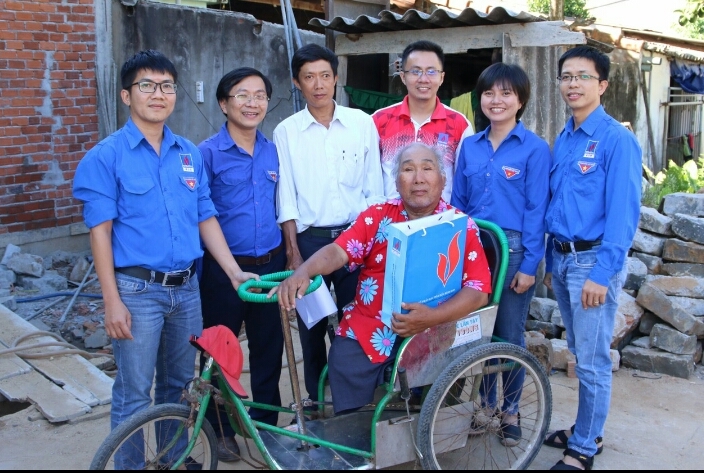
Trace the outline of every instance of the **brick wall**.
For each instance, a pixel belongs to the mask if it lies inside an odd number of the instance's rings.
[[[98,123],[96,99],[95,58],[96,45],[93,0],[0,0],[0,234],[59,227],[82,221],[80,204],[72,198],[72,180],[78,162],[98,140]]]

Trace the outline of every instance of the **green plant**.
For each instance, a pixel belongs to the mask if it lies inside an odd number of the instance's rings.
[[[689,0],[685,8],[676,10],[674,11],[679,14],[678,23],[676,30],[685,36],[694,39],[704,39],[704,0]]]
[[[590,14],[586,8],[586,0],[564,0],[564,15],[568,17],[572,17],[584,19],[589,18]],[[532,11],[545,14],[549,14],[550,8],[550,0],[528,0],[528,8]]]
[[[643,193],[642,200],[643,205],[658,209],[664,196],[672,193],[681,192],[694,193],[704,187],[704,156],[699,158],[698,163],[693,160],[688,161],[681,167],[672,161],[669,161],[668,168],[660,172],[656,175],[644,165],[643,168],[648,179],[648,183]]]

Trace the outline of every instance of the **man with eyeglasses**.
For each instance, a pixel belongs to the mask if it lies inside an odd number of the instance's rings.
[[[149,407],[152,401],[150,393],[156,372],[155,404],[179,403],[184,386],[194,377],[195,348],[188,343],[190,335],[200,335],[202,330],[201,305],[194,261],[202,255],[201,240],[227,275],[234,288],[257,275],[242,272],[229,249],[217,220],[200,151],[190,141],[172,133],[165,123],[175,107],[177,73],[172,62],[159,51],[148,50],[137,53],[124,64],[121,71],[121,99],[130,109],[130,117],[125,126],[96,145],[79,163],[74,179],[74,196],[84,202],[84,220],[89,229],[92,251],[105,305],[105,329],[111,339],[118,370],[112,393],[111,425],[113,429],[132,415]],[[145,458],[140,447],[130,444],[121,449],[116,458],[116,469],[141,469]],[[165,465],[177,459],[185,444],[180,441],[163,459]],[[188,467],[197,466],[193,460],[187,460]]]
[[[261,275],[284,271],[286,262],[281,231],[276,222],[276,192],[279,175],[279,163],[276,146],[257,129],[266,116],[272,89],[271,81],[258,70],[248,67],[233,69],[223,76],[216,89],[217,102],[226,119],[219,132],[199,144],[218,219],[231,252],[243,270]],[[250,382],[254,402],[281,406],[279,383],[282,365],[283,339],[278,307],[274,304],[256,304],[242,301],[230,283],[228,276],[207,250],[203,258],[200,287],[204,329],[222,324],[238,335],[245,323],[249,352]],[[205,416],[215,428],[218,439],[218,458],[226,463],[240,460],[234,432],[223,409],[215,410],[215,406],[211,404]],[[249,415],[254,419],[272,425],[277,425],[278,416],[276,412],[252,408]]]
[[[387,198],[398,198],[395,180],[392,175],[393,161],[398,151],[412,142],[420,142],[438,149],[442,155],[447,179],[441,198],[450,202],[457,151],[463,138],[473,134],[472,126],[464,115],[441,103],[438,97],[438,91],[444,80],[444,53],[441,47],[433,42],[423,40],[407,45],[402,54],[402,67],[401,78],[409,93],[401,103],[378,110],[372,116],[380,136],[380,150],[384,183],[384,191]]]
[[[337,78],[338,57],[330,49],[314,44],[307,44],[294,53],[291,64],[295,86],[300,89],[307,105],[305,109],[287,118],[276,127],[273,136],[280,157],[280,179],[277,195],[278,221],[282,226],[286,248],[287,269],[295,270],[318,250],[331,243],[369,206],[384,201],[377,131],[371,118],[364,112],[339,105],[333,100]],[[328,328],[327,318],[308,329],[299,316],[298,325],[303,357],[305,385],[310,399],[317,401],[319,377],[327,362],[325,338]],[[341,268],[324,277],[327,286],[334,284],[339,320],[342,316],[342,308],[354,299],[357,288],[359,269]]]
[[[572,116],[554,144],[554,160],[550,176],[551,199],[546,216],[546,225],[554,243],[547,246],[545,284],[554,291],[565,326],[569,350],[577,357],[576,373],[579,380],[579,395],[576,422],[571,428],[554,432],[544,440],[544,445],[564,449],[564,458],[551,469],[558,470],[592,469],[595,455],[601,453],[604,426],[610,406],[612,374],[609,354],[619,296],[626,274],[624,263],[638,224],[640,206],[642,153],[634,135],[605,112],[599,100],[608,86],[610,61],[607,55],[590,46],[581,46],[567,51],[560,59],[557,81],[563,99],[572,111]]]

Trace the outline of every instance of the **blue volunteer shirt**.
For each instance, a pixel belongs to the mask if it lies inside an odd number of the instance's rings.
[[[84,220],[89,229],[109,220],[113,220],[112,245],[115,267],[139,266],[152,270],[164,272],[184,269],[202,255],[198,224],[217,214],[212,202],[200,152],[192,142],[173,134],[165,125],[160,157],[130,118],[124,127],[103,140],[86,154],[79,164],[74,177],[74,197],[84,202]]]
[[[279,173],[279,164],[276,146],[258,131],[254,148],[254,157],[241,148],[232,140],[225,123],[218,133],[203,141],[198,147],[202,153],[214,204],[219,214],[218,219],[230,249],[234,255],[256,257],[267,253],[281,244],[281,231],[276,222],[276,189]]]
[[[554,144],[554,161],[550,174],[551,199],[546,216],[547,230],[554,238],[561,242],[601,240],[602,244],[597,249],[597,262],[589,276],[590,280],[603,286],[608,286],[609,280],[623,268],[625,257],[632,243],[639,219],[641,191],[642,153],[633,133],[611,117],[600,106],[591,113],[578,129],[574,130],[574,119],[570,118]],[[546,272],[552,270],[552,251],[548,251]]]
[[[519,121],[495,152],[489,139],[490,128],[466,138],[462,143],[454,178],[451,204],[472,217],[492,221],[503,229],[522,232],[522,242],[525,252],[519,271],[525,274],[534,276],[545,252],[545,231],[544,220],[549,198],[549,172],[551,161],[549,144],[525,128]]]

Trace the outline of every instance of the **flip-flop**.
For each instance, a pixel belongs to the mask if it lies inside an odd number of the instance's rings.
[[[548,436],[544,441],[543,444],[550,447],[562,449],[567,448],[567,443],[569,438],[566,434],[567,430],[559,430]],[[595,455],[600,455],[603,451],[603,445],[598,445],[603,442],[603,437],[598,437],[594,440],[597,445],[597,451]],[[570,428],[570,432],[574,434],[575,425]],[[561,443],[556,442],[558,439]]]

